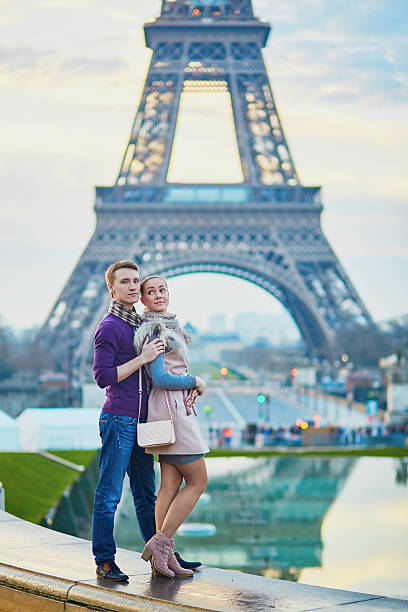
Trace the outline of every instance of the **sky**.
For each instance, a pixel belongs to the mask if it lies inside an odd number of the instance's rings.
[[[160,14],[159,0],[0,0],[0,146],[1,234],[0,261],[2,282],[0,314],[4,323],[20,328],[42,324],[94,231],[94,186],[114,183],[138,104],[152,51],[144,47],[142,24]],[[273,26],[264,56],[286,135],[302,184],[322,186],[324,209],[321,222],[326,236],[375,320],[385,320],[408,312],[408,215],[407,211],[408,61],[407,41],[408,7],[406,0],[290,0],[253,0],[255,13]],[[238,311],[283,313],[279,302],[260,289],[240,280],[212,275],[191,275],[171,280],[172,308],[200,326],[215,312],[227,312],[230,319]],[[220,147],[202,134],[188,139],[185,134],[211,120],[214,134],[220,133],[229,152],[234,148],[226,134],[225,107],[206,93],[202,102],[184,100],[184,118],[180,116],[169,179],[175,180],[186,173],[191,181],[196,167],[212,179],[217,168],[203,167],[189,147],[194,140],[209,164]],[[238,167],[231,153],[231,166],[223,170],[234,179]],[[200,292],[205,298],[195,299]]]

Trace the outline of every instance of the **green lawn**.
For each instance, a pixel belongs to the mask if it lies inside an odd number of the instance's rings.
[[[78,476],[80,473],[34,453],[2,452],[0,456],[0,480],[3,484],[5,491],[5,506],[7,511],[16,516],[34,523],[38,523],[56,503],[64,491]],[[97,451],[92,451],[50,451],[54,454],[81,465],[88,465]]]
[[[73,463],[87,467],[91,462],[95,456],[97,452],[96,450],[61,450],[55,451],[51,450],[49,452],[57,456]]]
[[[66,488],[77,478],[79,473],[34,453],[2,452],[0,456],[0,480],[5,488],[6,510],[12,514],[37,524],[56,503]],[[309,450],[305,449],[297,450],[277,451],[273,449],[250,449],[246,450],[218,449],[212,450],[206,457],[226,457],[243,456],[252,457],[300,455],[305,456],[339,456],[362,457],[395,457],[399,458],[408,456],[408,448],[398,448],[364,449],[357,449]],[[79,465],[89,465],[97,451],[51,451],[52,453]]]
[[[220,369],[221,365],[211,362],[203,361],[205,362],[192,362],[189,367],[189,374],[196,376],[201,376],[207,379],[216,380],[220,380],[224,377],[220,374]],[[226,378],[229,381],[237,381],[243,378],[235,372],[233,368],[228,368],[229,372]]]

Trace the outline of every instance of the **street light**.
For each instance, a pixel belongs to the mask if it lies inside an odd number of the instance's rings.
[[[314,414],[313,417],[314,426],[317,428],[319,428],[321,423],[321,420],[322,418],[320,414]]]
[[[270,422],[270,395],[262,392],[259,392],[256,399],[258,404],[259,409],[258,414],[258,418],[264,418],[266,422]],[[264,406],[264,410],[260,407],[262,407]]]
[[[295,377],[296,377],[298,373],[298,369],[294,367],[290,369],[289,376],[287,380],[289,387],[293,387],[294,385]]]

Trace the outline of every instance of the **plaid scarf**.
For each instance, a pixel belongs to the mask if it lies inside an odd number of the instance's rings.
[[[113,299],[110,304],[108,311],[109,313],[114,315],[123,320],[136,329],[141,325],[142,321],[142,317],[133,309],[132,311],[127,308],[117,301]]]

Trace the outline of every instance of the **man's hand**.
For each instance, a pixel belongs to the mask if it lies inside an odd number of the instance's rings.
[[[158,338],[155,339],[151,342],[149,342],[149,338],[147,337],[144,342],[142,350],[141,355],[140,355],[142,359],[144,364],[149,363],[155,360],[157,356],[165,352],[165,347],[163,341]]]
[[[138,370],[144,365],[154,360],[159,355],[164,352],[165,348],[164,344],[160,339],[156,338],[149,344],[149,338],[146,338],[140,355],[117,367],[117,382],[120,382]]]

